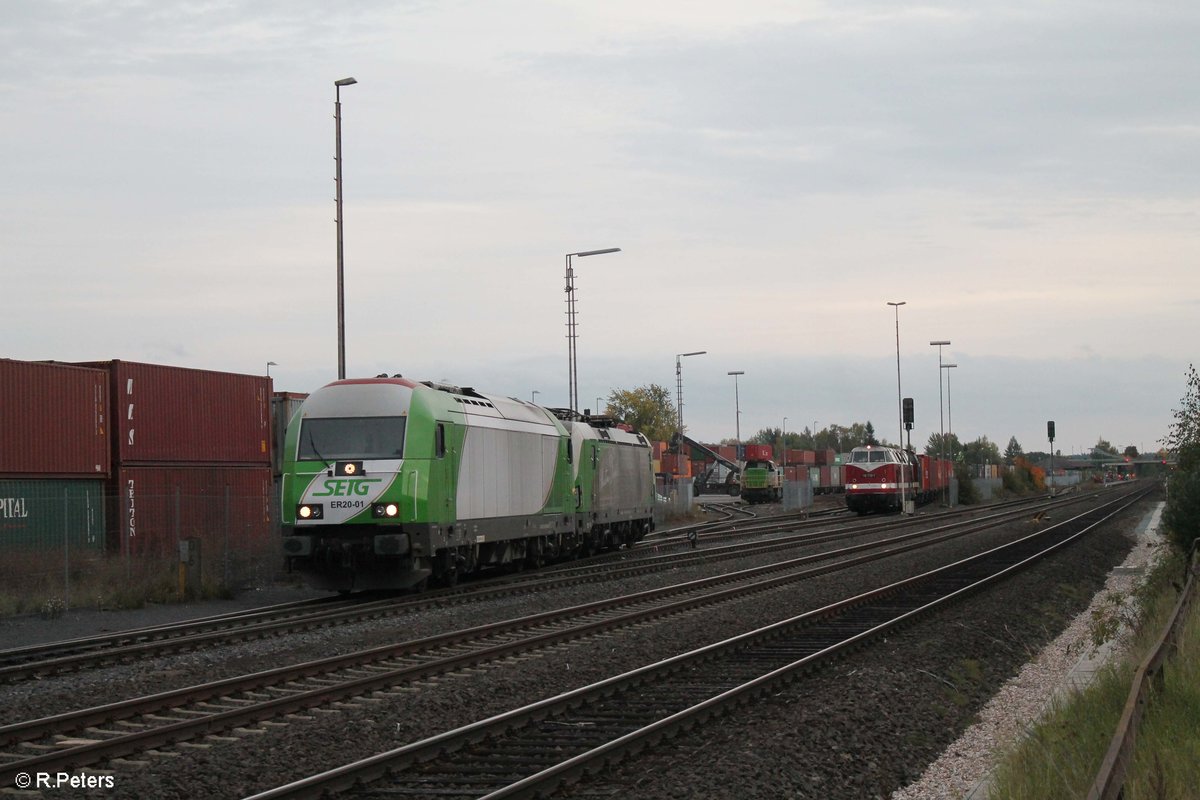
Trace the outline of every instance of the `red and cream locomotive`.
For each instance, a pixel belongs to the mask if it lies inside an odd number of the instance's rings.
[[[894,511],[902,509],[904,500],[913,500],[918,505],[934,499],[948,486],[952,475],[952,466],[950,461],[913,453],[898,447],[871,445],[854,448],[851,452],[848,462],[843,465],[847,509],[861,514],[873,511]]]

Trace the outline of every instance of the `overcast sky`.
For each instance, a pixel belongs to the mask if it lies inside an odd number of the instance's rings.
[[[564,406],[568,399],[564,254],[617,246],[623,252],[576,260],[579,392],[584,407],[613,390],[657,382],[675,392],[675,354],[707,350],[683,361],[685,420],[692,435],[708,442],[735,435],[734,370],[740,370],[741,434],[868,421],[893,441],[899,435],[894,301],[899,303],[901,390],[916,402],[915,445],[940,429],[938,349],[927,342],[944,338],[953,429],[961,439],[1016,437],[1025,450],[1046,450],[1045,421],[1054,418],[1062,451],[1084,450],[1100,439],[1155,450],[1178,406],[1200,334],[1200,50],[1200,5],[1193,2],[907,2],[415,0],[409,2],[6,0],[0,30],[3,298],[1,357],[65,360],[122,359],[261,374],[270,360],[277,390],[308,392],[337,377],[333,80],[353,75],[360,83],[342,90],[347,373],[401,373]]]

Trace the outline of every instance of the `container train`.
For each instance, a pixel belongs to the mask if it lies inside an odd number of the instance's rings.
[[[490,568],[531,566],[633,544],[653,529],[654,483],[650,443],[641,435],[606,418],[586,416],[456,386],[381,376],[333,382],[307,397],[287,427],[281,466],[283,551],[290,565],[316,586],[343,592],[367,589],[421,589],[431,582],[452,586],[461,577]]]
[[[844,465],[844,476],[846,503],[849,510],[862,514],[874,511],[894,511],[902,509],[904,500],[912,500],[918,505],[934,500],[940,492],[948,488],[952,473],[951,461],[916,454],[901,448],[886,446],[863,446],[852,449],[848,461]]]

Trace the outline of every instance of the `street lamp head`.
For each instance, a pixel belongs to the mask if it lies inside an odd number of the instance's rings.
[[[726,374],[733,376],[743,375],[746,373],[743,371],[730,371]]]
[[[944,369],[956,368],[958,365],[953,363],[948,363],[950,364],[943,364],[942,367]]]
[[[696,351],[694,352],[685,353],[681,354],[677,354],[677,358],[706,354],[707,351]]]
[[[572,253],[566,254],[569,256],[574,256],[583,257],[602,254],[612,253],[621,251],[621,248],[607,248],[602,249]]]
[[[357,83],[356,79],[352,77],[347,77],[334,82],[335,86],[339,87],[352,85]]]
[[[936,341],[930,341],[930,346],[936,346],[949,345],[952,343],[948,340],[938,340]]]
[[[893,302],[889,301],[886,303],[890,306],[898,307],[906,304],[906,301]]]

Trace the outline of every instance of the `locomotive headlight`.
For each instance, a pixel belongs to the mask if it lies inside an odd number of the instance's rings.
[[[320,504],[301,504],[297,506],[297,518],[303,520],[323,519],[323,506]]]
[[[373,516],[376,518],[393,518],[398,517],[399,511],[399,507],[397,503],[377,503],[372,505]]]

